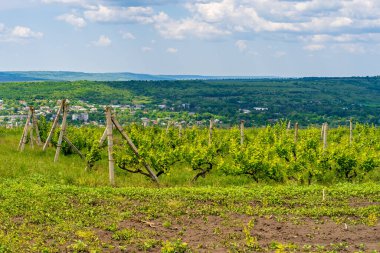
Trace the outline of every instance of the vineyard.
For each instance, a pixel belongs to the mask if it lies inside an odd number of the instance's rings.
[[[128,173],[133,173],[153,179],[182,172],[176,170],[181,167],[190,168],[193,172],[193,177],[188,180],[196,181],[201,177],[205,178],[211,173],[220,175],[237,176],[243,176],[255,182],[278,183],[297,183],[302,184],[348,182],[358,182],[378,179],[380,162],[380,129],[367,125],[356,124],[354,129],[350,131],[349,127],[341,127],[324,131],[318,128],[299,129],[297,124],[293,130],[289,124],[280,123],[264,128],[246,128],[242,125],[229,129],[221,129],[211,125],[210,128],[185,127],[173,124],[165,128],[154,126],[150,127],[134,124],[126,126],[124,130],[130,137],[132,143],[136,149],[130,148],[130,143],[115,133],[113,155],[117,168]],[[87,163],[86,170],[98,169],[97,161],[102,159],[107,160],[106,143],[102,137],[106,132],[103,128],[83,127],[67,127],[67,138],[83,153]],[[48,126],[44,121],[40,126],[42,140],[46,139]],[[62,149],[66,156],[74,153],[72,147],[64,143]],[[53,145],[57,145],[58,133],[52,139]],[[149,168],[153,169],[154,176],[149,172]]]
[[[336,128],[327,126],[303,128],[297,124],[282,122],[262,128],[244,127],[244,122],[232,128],[223,128],[213,121],[206,127],[188,126],[173,122],[164,127],[155,126],[107,124],[108,128],[91,126],[72,126],[63,124],[65,132],[59,127],[52,131],[53,122],[47,122],[43,117],[33,121],[23,134],[21,128],[10,129],[0,128],[0,175],[2,179],[0,186],[0,252],[375,252],[380,249],[380,170],[380,128],[355,122]],[[114,182],[110,181],[110,161],[115,163]],[[46,142],[51,131],[52,139],[44,152],[42,144]],[[110,133],[112,133],[112,148],[110,153]],[[22,151],[17,151],[17,145],[23,146]]]

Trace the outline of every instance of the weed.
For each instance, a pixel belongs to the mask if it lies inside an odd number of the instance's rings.
[[[161,253],[182,253],[191,252],[189,247],[187,243],[181,241],[183,240],[180,239],[175,240],[177,241],[165,241],[162,246],[161,251]]]
[[[377,225],[378,221],[378,218],[376,214],[374,213],[370,213],[368,216],[367,221],[367,225],[369,226],[373,226]]]
[[[88,245],[82,241],[80,240],[75,240],[75,243],[72,244],[68,246],[68,248],[73,250],[75,252],[88,252]]]
[[[118,240],[122,240],[129,241],[132,239],[140,238],[141,236],[141,234],[137,231],[134,229],[124,229],[122,230],[117,231],[112,235],[112,239]]]
[[[164,228],[170,228],[172,225],[170,221],[164,221],[162,225]]]

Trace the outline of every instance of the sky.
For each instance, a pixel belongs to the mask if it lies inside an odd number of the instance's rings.
[[[72,71],[95,72],[127,72],[157,74],[186,74],[244,76],[275,76],[290,77],[313,76],[372,76],[380,74],[380,0],[166,0],[0,0],[0,71]]]

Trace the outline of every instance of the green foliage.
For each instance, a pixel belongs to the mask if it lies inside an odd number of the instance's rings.
[[[182,253],[191,252],[189,248],[187,243],[181,241],[183,240],[180,239],[178,239],[174,241],[165,241],[161,249],[161,253]]]
[[[192,127],[183,129],[180,136],[177,126],[166,129],[158,127],[144,127],[134,124],[126,127],[125,130],[138,150],[139,156],[120,135],[114,133],[114,155],[117,166],[124,171],[151,177],[145,167],[147,163],[158,176],[165,175],[167,176],[178,173],[178,165],[186,166],[194,172],[193,181],[212,173],[220,173],[230,176],[246,176],[257,182],[276,182],[281,183],[289,181],[305,184],[317,183],[328,183],[340,181],[359,181],[366,180],[368,176],[379,170],[380,130],[374,127],[358,124],[354,132],[355,140],[350,145],[348,129],[342,128],[330,129],[328,133],[328,147],[325,149],[320,138],[320,130],[316,128],[301,129],[296,143],[294,140],[293,131],[287,130],[284,123],[279,123],[265,128],[257,129],[246,128],[243,146],[240,139],[240,132],[237,128],[227,129],[214,129],[210,143],[208,129]],[[92,168],[102,157],[106,157],[105,144],[99,147],[99,139],[103,132],[102,128],[88,127],[68,127],[67,135],[74,145],[85,154],[88,168]],[[73,150],[65,143],[62,147],[63,153],[67,155],[72,154]],[[56,143],[58,137],[54,136],[52,143]]]
[[[133,239],[135,239],[141,237],[140,233],[134,229],[125,229],[117,231],[112,235],[112,239],[118,240],[122,240],[129,241]]]
[[[40,137],[42,142],[45,142],[48,136],[50,127],[50,124],[47,123],[46,117],[42,116],[40,116],[38,120],[38,126]]]
[[[94,140],[91,146],[89,148],[88,146],[88,151],[86,155],[87,167],[88,169],[92,169],[95,164],[95,162],[99,161],[101,158],[101,148],[98,140]]]
[[[68,248],[72,249],[75,252],[88,252],[88,245],[84,243],[84,242],[80,240],[76,240],[75,243],[71,244]]]

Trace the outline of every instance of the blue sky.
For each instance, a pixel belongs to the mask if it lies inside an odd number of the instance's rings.
[[[245,75],[252,76],[263,75],[288,76],[353,76],[380,75],[380,0],[175,0],[17,0],[7,1],[0,1],[0,71],[27,70],[59,70],[93,72],[129,72],[159,74]]]

